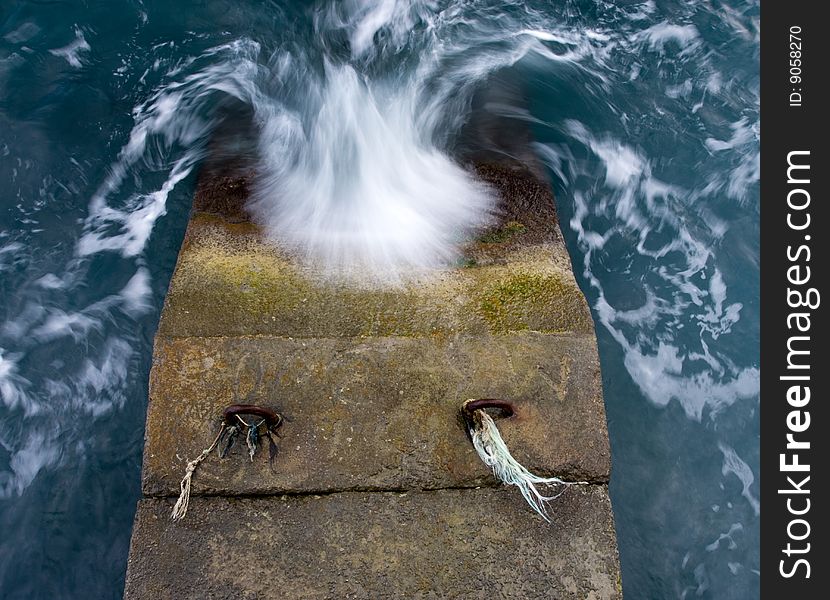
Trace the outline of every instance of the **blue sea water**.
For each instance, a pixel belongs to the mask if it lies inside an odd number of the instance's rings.
[[[759,4],[755,1],[702,0],[685,2],[362,0],[295,2],[239,0],[130,0],[40,1],[0,0],[0,595],[4,598],[117,598],[122,594],[131,525],[137,499],[152,340],[185,226],[198,169],[208,152],[213,134],[233,112],[251,114],[257,137],[239,149],[276,180],[300,188],[313,177],[321,203],[328,188],[348,185],[357,207],[380,183],[401,178],[400,163],[412,164],[402,196],[417,196],[429,173],[448,185],[459,183],[452,159],[479,93],[508,80],[512,91],[484,108],[533,131],[533,151],[549,172],[575,272],[592,308],[597,328],[613,461],[611,484],[625,595],[630,598],[753,598],[759,595]],[[304,201],[291,196],[286,211]],[[344,154],[361,161],[338,164]]]

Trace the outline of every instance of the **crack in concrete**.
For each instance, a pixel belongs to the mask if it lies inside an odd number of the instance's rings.
[[[197,493],[192,493],[191,497],[216,498],[275,498],[288,497],[327,496],[344,493],[392,493],[403,494],[411,492],[415,493],[449,491],[509,488],[508,486],[494,482],[471,486],[446,486],[430,488],[419,488],[415,487],[403,488],[363,486],[358,486],[343,488],[331,489],[278,491],[249,491],[229,493],[225,491],[201,491]],[[567,483],[589,486],[608,487],[608,480],[595,480],[579,481],[563,480]],[[152,499],[175,498],[179,495],[175,493],[154,493],[152,494],[143,494],[142,498]]]

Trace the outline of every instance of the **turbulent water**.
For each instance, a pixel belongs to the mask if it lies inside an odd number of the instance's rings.
[[[452,263],[457,242],[488,221],[493,196],[464,166],[471,124],[488,114],[515,143],[490,149],[510,153],[530,130],[533,153],[549,173],[575,271],[592,307],[597,326],[614,463],[611,482],[625,593],[630,598],[753,598],[759,594],[758,428],[759,424],[759,7],[757,2],[447,1],[361,0],[299,3],[234,0],[109,0],[47,3],[0,0],[0,532],[0,595],[5,598],[116,598],[122,591],[132,516],[139,493],[140,456],[152,338],[184,229],[197,170],[207,156],[243,159],[256,174],[252,212],[276,243],[336,271],[356,265],[393,276]]]

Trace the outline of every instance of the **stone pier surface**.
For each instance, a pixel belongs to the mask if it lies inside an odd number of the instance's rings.
[[[129,559],[125,599],[202,598],[621,598],[620,577],[612,512],[608,494],[610,458],[595,338],[589,309],[573,277],[548,188],[520,167],[479,164],[478,173],[502,194],[499,222],[466,246],[458,267],[394,288],[363,288],[327,282],[265,241],[259,228],[245,217],[246,179],[215,172],[202,177],[156,339],[151,376],[142,485]],[[465,398],[505,398],[515,403],[516,415],[497,424],[514,456],[534,473],[589,483],[572,487],[549,504],[551,524],[532,512],[516,489],[500,485],[480,460],[465,433],[459,410]],[[187,461],[198,456],[217,434],[222,408],[234,403],[267,405],[288,416],[273,466],[264,447],[250,462],[241,442],[221,461],[214,453],[196,470],[189,513],[182,522],[169,518]]]

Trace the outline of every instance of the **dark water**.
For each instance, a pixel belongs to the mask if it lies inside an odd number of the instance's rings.
[[[575,272],[593,308],[597,326],[614,463],[611,485],[627,598],[754,598],[759,594],[759,261],[759,7],[757,2],[406,2],[389,0],[301,3],[230,0],[31,2],[0,0],[0,533],[0,595],[4,598],[116,598],[122,593],[131,523],[139,490],[140,460],[152,339],[186,222],[196,172],[216,128],[234,111],[253,115],[257,137],[239,150],[280,181],[319,182],[316,202],[326,202],[325,185],[353,188],[357,210],[379,180],[400,180],[400,170],[384,157],[406,157],[413,187],[399,196],[417,195],[424,173],[440,174],[442,185],[460,184],[453,166],[442,158],[454,151],[475,95],[497,81],[510,81],[514,102],[491,102],[486,109],[530,127],[537,141],[533,149],[550,171]],[[322,167],[343,156],[360,157],[359,163]],[[354,119],[325,119],[327,109]]]

